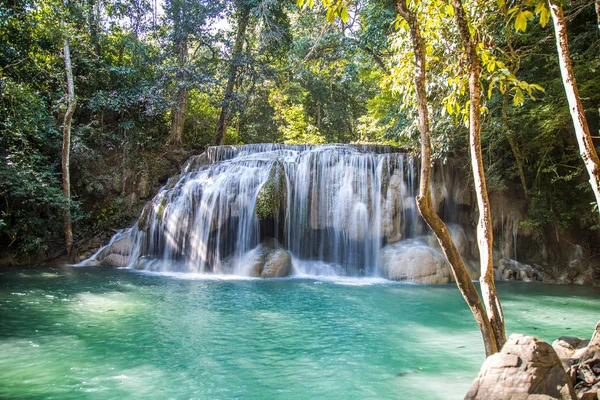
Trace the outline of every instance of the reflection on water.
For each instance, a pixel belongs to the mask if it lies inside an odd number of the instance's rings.
[[[48,270],[3,270],[0,275],[0,399],[43,398],[76,399],[124,399],[207,398],[282,399],[337,398],[353,399],[414,398],[441,399],[462,398],[484,359],[481,337],[466,305],[454,286],[424,286],[394,283],[383,280],[340,277],[295,278],[271,280],[180,274],[163,275],[128,271],[85,268],[68,268]],[[589,336],[599,317],[600,291],[588,288],[524,284],[499,284],[509,333],[519,331],[551,341],[560,335]]]

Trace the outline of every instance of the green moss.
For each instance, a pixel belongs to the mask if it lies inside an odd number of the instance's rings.
[[[285,172],[282,164],[280,161],[276,161],[272,166],[267,180],[259,191],[256,203],[256,214],[259,219],[267,219],[276,217],[284,206],[286,187],[285,182]]]
[[[160,202],[159,205],[157,212],[158,217],[161,221],[163,219],[164,213],[166,207],[167,199],[166,197],[163,197]]]

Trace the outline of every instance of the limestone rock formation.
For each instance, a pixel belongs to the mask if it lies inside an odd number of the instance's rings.
[[[512,259],[502,258],[497,262],[495,270],[495,278],[498,280],[536,281],[542,280],[541,276],[536,269],[536,268],[530,265],[520,263]]]
[[[385,275],[388,279],[400,281],[405,281],[428,284],[443,284],[453,282],[453,275],[442,254],[428,246],[427,244],[419,240],[407,240],[384,247],[381,252],[382,258],[382,267]]]
[[[87,264],[93,266],[118,267],[126,267],[130,261],[130,256],[134,248],[134,244],[129,234],[123,234],[123,237],[118,238],[108,245],[106,246],[96,255],[94,260]]]
[[[589,342],[590,341],[582,338],[563,336],[553,342],[552,346],[561,360],[565,369],[570,368],[581,356],[585,350]]]
[[[251,256],[247,263],[248,273],[250,276],[267,278],[280,277],[284,277],[290,275],[292,271],[292,263],[291,254],[283,248],[279,242],[275,239],[265,239],[258,247],[251,251]]]
[[[534,337],[517,334],[512,334],[501,351],[487,358],[478,375],[464,399],[469,400],[527,400],[576,399],[574,390],[569,377],[565,371],[557,354],[550,345]]]
[[[572,363],[572,366],[567,370],[570,376],[574,386],[578,399],[583,400],[598,400],[600,397],[600,321],[596,326],[595,330],[589,342],[586,347],[576,350],[567,361],[563,360],[564,364]]]

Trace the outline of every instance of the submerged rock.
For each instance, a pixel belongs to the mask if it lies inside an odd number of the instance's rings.
[[[271,238],[263,241],[258,247],[251,251],[247,266],[249,275],[255,277],[271,278],[276,277],[284,277],[290,275],[292,271],[292,261],[291,254],[283,248],[277,240]]]
[[[453,282],[454,280],[451,269],[446,262],[443,255],[430,247],[425,243],[419,240],[408,240],[383,247],[382,252],[381,251],[383,272],[388,279],[400,281],[405,281],[428,284],[443,284]]]
[[[533,337],[519,334],[512,334],[501,351],[487,358],[466,396],[465,400],[527,400],[576,399],[572,384],[557,354],[549,344]]]

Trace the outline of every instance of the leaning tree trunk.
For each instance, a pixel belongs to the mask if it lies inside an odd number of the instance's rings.
[[[408,9],[404,0],[395,0],[396,12],[406,20],[409,26],[416,67],[414,79],[419,117],[419,125],[421,148],[421,158],[420,191],[417,197],[417,204],[420,213],[437,238],[443,252],[450,265],[458,287],[469,307],[481,331],[484,343],[485,351],[488,356],[497,352],[498,348],[494,332],[476,289],[468,273],[465,265],[457,249],[445,224],[437,214],[432,204],[430,189],[431,163],[431,152],[430,131],[426,92],[426,69],[425,46],[424,41],[421,35],[418,20],[416,14]]]
[[[480,259],[481,276],[480,281],[483,298],[487,312],[494,334],[497,348],[501,349],[506,340],[503,312],[495,285],[492,254],[493,234],[490,207],[484,170],[481,143],[481,89],[480,78],[482,66],[477,50],[477,44],[470,32],[466,14],[462,4],[461,0],[452,0],[456,22],[461,39],[465,48],[469,73],[469,93],[470,97],[469,114],[470,149],[475,188],[479,212],[479,219],[477,227],[477,235]]]
[[[549,1],[550,8],[555,30],[556,42],[562,79],[568,102],[577,140],[578,142],[580,153],[590,177],[589,181],[595,196],[599,214],[600,212],[600,160],[594,146],[589,127],[585,115],[584,108],[579,96],[568,46],[567,26],[561,6]]]
[[[176,76],[177,78],[177,84],[180,85],[176,95],[175,103],[173,107],[173,114],[170,137],[167,143],[180,144],[182,141],[187,109],[188,95],[188,89],[186,85],[186,75],[185,71],[188,55],[187,38],[178,41],[176,45],[177,49],[178,66],[179,70]]]
[[[229,118],[230,104],[232,100],[234,92],[234,88],[237,77],[246,30],[250,20],[250,8],[246,6],[240,13],[238,20],[238,25],[233,49],[229,67],[228,79],[225,90],[222,107],[214,140],[214,145],[221,145],[223,141],[227,128]]]
[[[70,210],[71,197],[70,194],[70,170],[69,166],[70,148],[71,124],[76,105],[76,100],[74,90],[74,84],[69,45],[68,39],[64,38],[64,53],[67,88],[67,110],[64,117],[63,126],[62,166],[62,174],[63,192],[66,202],[64,213],[64,229],[67,257],[71,258],[73,243],[72,224]]]

